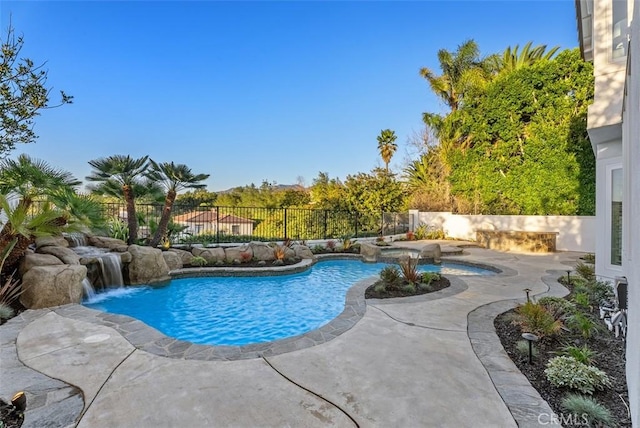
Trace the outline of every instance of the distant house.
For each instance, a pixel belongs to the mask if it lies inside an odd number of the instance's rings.
[[[204,211],[194,211],[178,215],[173,217],[173,222],[187,227],[186,232],[194,235],[205,234],[213,234],[218,232],[231,235],[253,235],[254,220],[247,219],[230,214],[217,213],[219,212],[215,209]]]

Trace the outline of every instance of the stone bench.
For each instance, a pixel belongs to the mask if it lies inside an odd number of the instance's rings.
[[[556,252],[556,239],[559,232],[534,232],[505,230],[476,230],[476,239],[479,244],[488,249],[492,249],[506,251],[514,251],[539,253]]]

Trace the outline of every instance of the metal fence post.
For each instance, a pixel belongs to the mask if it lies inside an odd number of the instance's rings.
[[[220,242],[220,222],[219,224],[220,216],[220,211],[218,206],[215,207],[216,213],[216,244],[219,244]]]
[[[323,239],[327,239],[327,215],[328,211],[326,210],[324,210],[324,224],[323,235]]]
[[[284,208],[284,240],[288,239],[287,238],[287,208]]]

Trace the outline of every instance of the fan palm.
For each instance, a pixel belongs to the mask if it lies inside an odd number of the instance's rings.
[[[389,170],[388,166],[392,157],[397,149],[397,145],[394,143],[397,138],[395,132],[389,129],[386,129],[381,131],[380,135],[377,137],[378,145],[378,149],[380,153],[382,159],[385,163],[387,173]]]
[[[156,231],[149,243],[152,247],[156,247],[165,235],[168,227],[172,209],[178,192],[187,189],[198,189],[207,187],[202,182],[210,176],[209,174],[195,174],[185,164],[175,164],[171,162],[160,163],[150,160],[151,168],[145,175],[150,181],[160,185],[166,190],[166,195],[161,217]]]
[[[7,195],[11,193],[17,194],[21,198],[20,203],[28,209],[36,197],[47,196],[53,192],[61,188],[72,189],[82,183],[74,178],[69,172],[54,168],[44,161],[30,158],[28,155],[22,154],[16,159],[4,159],[0,160],[0,193]]]
[[[133,244],[137,239],[137,232],[138,228],[135,204],[135,194],[134,189],[136,184],[139,183],[142,175],[148,167],[148,156],[135,159],[129,156],[119,155],[114,155],[104,158],[99,158],[88,162],[95,169],[86,179],[93,182],[98,182],[111,188],[120,187],[120,195],[124,200],[126,205],[128,229],[129,229],[128,244]]]
[[[6,248],[13,244],[12,250],[6,256],[2,270],[4,274],[14,271],[20,259],[25,255],[29,245],[38,237],[59,234],[62,230],[57,220],[62,213],[58,210],[52,209],[49,204],[44,204],[41,210],[36,214],[30,214],[29,208],[20,203],[14,204],[10,204],[6,196],[0,194],[0,211],[4,214],[6,221],[0,235],[0,248]]]

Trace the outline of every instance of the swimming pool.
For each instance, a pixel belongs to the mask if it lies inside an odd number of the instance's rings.
[[[302,334],[318,328],[332,320],[342,312],[347,291],[355,282],[368,277],[376,276],[387,265],[383,263],[371,264],[353,260],[320,261],[303,273],[279,276],[241,277],[205,277],[174,279],[165,287],[130,287],[113,289],[97,295],[91,300],[83,303],[87,307],[111,313],[127,315],[138,319],[155,328],[168,336],[200,344],[219,345],[242,345],[266,342]],[[458,275],[483,275],[495,273],[484,269],[458,264],[446,263],[441,266],[429,265],[420,265],[420,271],[432,271]]]

